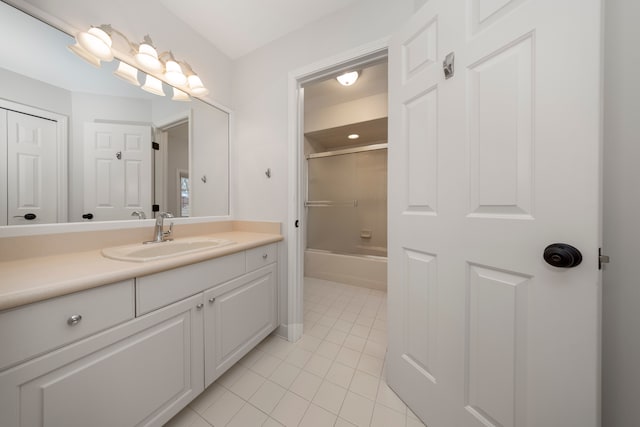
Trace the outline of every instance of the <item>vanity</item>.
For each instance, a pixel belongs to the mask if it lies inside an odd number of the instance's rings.
[[[207,238],[233,242],[215,247],[144,262],[136,262],[108,259],[97,246],[86,250],[86,237],[73,236],[82,250],[31,258],[18,258],[0,263],[0,343],[0,426],[161,426],[261,341],[278,327],[278,252],[280,243],[279,224],[269,223],[246,224],[227,220],[204,232]],[[0,253],[14,243],[0,241]],[[137,235],[137,229],[127,234]]]

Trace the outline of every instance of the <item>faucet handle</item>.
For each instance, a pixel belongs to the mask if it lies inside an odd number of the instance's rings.
[[[173,227],[174,223],[172,221],[169,225],[169,230],[165,232],[163,232],[163,236],[170,236],[172,235]],[[164,239],[167,240],[173,240],[171,239]]]

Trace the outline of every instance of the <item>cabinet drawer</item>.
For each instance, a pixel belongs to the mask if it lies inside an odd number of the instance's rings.
[[[0,313],[0,340],[3,344],[0,348],[0,370],[26,359],[69,343],[134,318],[134,280],[129,280],[63,296],[5,311]],[[72,316],[80,316],[77,322],[73,322]]]
[[[194,295],[207,289],[241,275],[245,272],[245,252],[230,255],[142,277],[136,279],[136,315],[139,316],[190,296]]]
[[[251,249],[246,251],[246,271],[248,272],[259,268],[272,263],[277,260],[277,246],[276,242],[271,244]]]

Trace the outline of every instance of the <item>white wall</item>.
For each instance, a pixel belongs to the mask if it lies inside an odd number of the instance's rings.
[[[310,112],[308,108],[305,110],[304,121],[305,133],[337,127],[387,117],[388,109],[388,97],[386,93],[382,93],[364,97],[359,99],[322,108],[315,109]]]
[[[603,278],[603,368],[602,377],[603,391],[603,427],[636,427],[640,421],[640,406],[637,401],[640,394],[640,308],[640,281],[636,268],[640,255],[640,195],[637,190],[640,179],[640,81],[637,76],[640,65],[640,51],[637,44],[640,39],[640,3],[627,0],[606,0],[605,5],[605,37],[604,184],[604,252],[611,256],[611,263],[605,266]]]
[[[286,224],[295,219],[287,217],[288,195],[288,76],[290,72],[391,35],[414,11],[414,0],[362,0],[341,11],[309,25],[302,29],[273,42],[235,62],[233,84],[233,105],[236,116],[236,134],[232,169],[236,171],[233,189],[235,216],[240,219],[269,220],[282,222],[286,239]],[[281,271],[281,317],[286,315],[286,252],[279,257],[283,264]],[[272,171],[272,178],[268,179],[263,172],[269,167]]]

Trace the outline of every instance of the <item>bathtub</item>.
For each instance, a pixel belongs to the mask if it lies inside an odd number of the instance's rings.
[[[328,251],[313,249],[305,249],[304,266],[304,273],[306,277],[312,277],[357,286],[378,290],[386,292],[387,288],[387,258],[382,256],[366,255],[353,255],[333,253]]]

